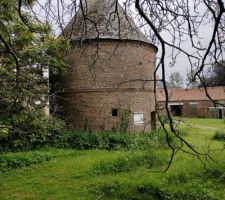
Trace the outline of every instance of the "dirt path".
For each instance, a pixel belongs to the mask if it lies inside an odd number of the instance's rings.
[[[219,129],[217,128],[205,126],[200,125],[190,124],[190,126],[204,130],[215,131]]]
[[[189,123],[179,122],[179,124],[186,125],[194,128],[198,128],[203,130],[214,131],[218,130],[219,128],[212,127],[200,125]]]

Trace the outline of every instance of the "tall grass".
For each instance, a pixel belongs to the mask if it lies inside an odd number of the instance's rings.
[[[41,164],[47,161],[49,161],[55,158],[59,158],[71,156],[74,156],[78,153],[72,150],[68,150],[50,149],[46,149],[44,150],[34,151],[26,152],[8,153],[4,153],[0,154],[0,172],[2,172],[14,169],[28,167],[38,164]]]
[[[225,141],[225,130],[221,129],[219,130],[218,130],[214,133],[213,138],[213,139],[223,141]]]
[[[92,133],[80,130],[70,131],[63,134],[54,141],[54,146],[63,148],[82,149],[82,150],[87,149],[96,149],[115,150],[122,149],[126,150],[135,149],[145,149],[162,147],[166,147],[166,137],[162,130],[160,130],[153,132],[141,134],[128,133],[102,132],[94,132]],[[174,139],[171,135],[171,141]]]
[[[110,174],[123,172],[127,172],[138,168],[139,167],[145,167],[149,169],[153,167],[160,166],[166,163],[167,163],[166,158],[165,156],[159,157],[155,156],[153,152],[147,152],[143,153],[131,153],[127,155],[122,157],[117,158],[113,160],[107,161],[102,161],[97,163],[92,167],[91,172],[94,174]]]

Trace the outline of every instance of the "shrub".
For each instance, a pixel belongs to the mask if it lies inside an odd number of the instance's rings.
[[[23,110],[19,112],[8,121],[8,123],[11,127],[7,129],[3,129],[0,134],[0,151],[7,151],[12,150],[10,151],[29,150],[44,147],[50,146],[53,140],[61,133],[64,128],[64,123],[60,120],[51,116],[47,116],[41,111],[30,110],[28,111]]]
[[[145,133],[137,135],[135,138],[134,148],[141,149],[158,148],[165,147],[167,146],[166,137],[166,136],[163,130],[162,129],[158,129],[160,130],[149,132],[151,133]],[[170,142],[173,142],[174,138],[172,135],[169,135],[169,138]]]
[[[40,148],[49,147],[65,148],[80,149],[97,149],[114,150],[123,149],[127,150],[134,149],[146,149],[164,147],[167,145],[165,135],[163,130],[156,131],[148,133],[140,134],[126,133],[110,132],[106,131],[100,132],[88,132],[83,130],[67,131],[63,131],[64,126],[63,122],[57,119],[50,116],[45,116],[39,113],[35,113],[34,116],[30,113],[21,119],[21,120],[17,119],[16,123],[19,129],[14,129],[10,130],[2,129],[3,130],[0,134],[0,151],[11,151],[32,150]],[[172,141],[174,137],[170,136],[170,140]]]
[[[142,134],[125,133],[111,132],[104,131],[102,132],[88,132],[81,130],[74,131],[70,131],[60,134],[56,139],[55,137],[54,143],[55,147],[67,148],[80,149],[97,149],[114,150],[123,149],[127,150],[134,149],[148,149],[152,148],[165,147],[167,144],[165,135],[162,130],[159,131]],[[173,141],[173,137],[170,135],[171,142]]]
[[[169,119],[167,115],[162,115],[164,116],[160,116],[160,121],[161,119],[162,123],[167,124],[169,123]]]
[[[214,134],[213,139],[218,140],[220,140],[225,141],[225,130],[219,129],[221,130],[217,130]]]
[[[204,177],[207,177],[211,179],[214,179],[222,183],[225,183],[225,173],[224,169],[207,169],[203,174]]]
[[[70,131],[66,132],[59,137],[55,140],[55,145],[59,147],[73,148],[76,149],[104,149],[108,150],[123,149],[130,149],[131,146],[134,140],[133,141],[134,135],[132,134],[127,134],[129,133],[123,134],[111,132],[93,132],[95,133],[88,132],[81,130],[77,130],[75,131]]]

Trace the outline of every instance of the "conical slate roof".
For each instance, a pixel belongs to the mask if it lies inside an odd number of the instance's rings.
[[[98,39],[126,39],[146,42],[147,43],[151,43],[138,28],[125,12],[119,4],[117,0],[83,0],[83,7],[79,9],[77,13],[69,23],[64,30],[65,36],[69,37],[73,40]]]

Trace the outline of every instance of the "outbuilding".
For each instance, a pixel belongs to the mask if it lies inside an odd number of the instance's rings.
[[[182,88],[168,88],[168,93],[169,97],[168,102],[168,106],[173,116],[195,117],[210,118],[217,118],[221,119],[225,117],[225,107],[222,105],[225,105],[225,86],[220,86],[218,87],[208,87],[207,92],[210,97],[214,102],[212,102],[206,94],[205,88],[180,89]],[[158,89],[157,94],[157,102],[159,110],[161,114],[165,113],[165,109],[166,99],[164,89]],[[216,104],[215,106],[214,101]]]

